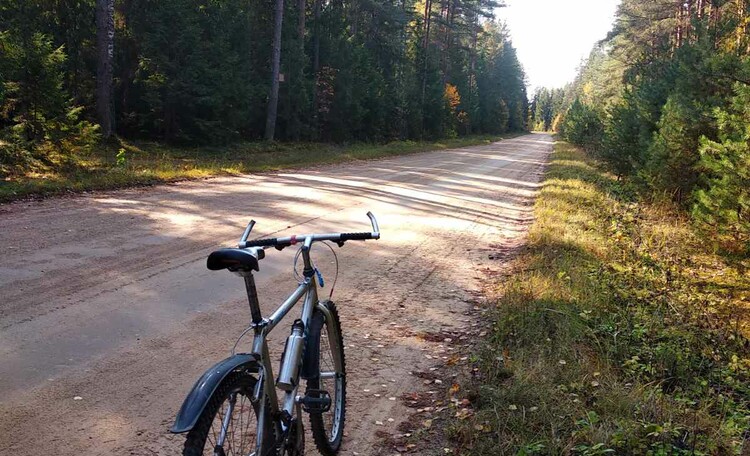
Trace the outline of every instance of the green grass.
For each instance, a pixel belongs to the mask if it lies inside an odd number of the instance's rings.
[[[479,372],[465,389],[475,411],[470,419],[454,419],[448,429],[463,453],[472,455],[597,454],[649,455],[694,454],[749,454],[748,429],[750,425],[750,335],[750,278],[747,261],[728,263],[699,236],[680,212],[672,207],[641,201],[627,186],[599,169],[597,162],[567,143],[558,142],[535,208],[536,220],[529,233],[528,246],[515,261],[513,272],[498,285],[498,300],[492,311],[492,332],[480,344],[476,365]]]
[[[473,136],[437,141],[400,141],[383,144],[360,143],[345,145],[337,145],[321,143],[281,143],[251,142],[222,147],[177,148],[155,143],[131,143],[123,141],[99,147],[89,155],[74,157],[61,157],[51,166],[41,166],[33,171],[17,172],[0,180],[0,203],[35,195],[47,195],[145,185],[214,176],[268,171],[305,166],[337,163],[355,160],[364,160],[433,150],[462,147],[489,143],[512,135],[498,136]]]

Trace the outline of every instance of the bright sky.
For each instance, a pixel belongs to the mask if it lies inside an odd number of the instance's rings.
[[[496,13],[498,18],[506,21],[509,26],[514,46],[527,75],[530,91],[537,87],[560,87],[574,79],[581,59],[587,57],[594,44],[605,37],[613,23],[615,11],[621,0],[506,0],[507,7],[498,9]]]

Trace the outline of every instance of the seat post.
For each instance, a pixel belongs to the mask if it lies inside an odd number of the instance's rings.
[[[252,323],[257,324],[261,322],[263,318],[261,313],[257,291],[254,279],[253,273],[248,272],[244,277],[247,295],[251,313]]]

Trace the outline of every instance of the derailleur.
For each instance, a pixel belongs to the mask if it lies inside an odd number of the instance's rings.
[[[279,454],[281,456],[304,456],[304,429],[301,415],[298,409],[297,417],[293,418],[289,417],[287,413],[286,421],[286,430],[282,436]]]

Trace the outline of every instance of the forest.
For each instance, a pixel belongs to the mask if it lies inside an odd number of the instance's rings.
[[[531,107],[532,125],[538,129],[559,131],[565,139],[584,148],[607,163],[611,171],[650,198],[672,201],[688,212],[700,226],[728,252],[743,254],[750,252],[750,45],[748,0],[623,0],[619,7],[614,25],[609,35],[596,46],[583,64],[575,81],[563,88],[540,88],[534,95]]]
[[[0,0],[0,176],[11,177],[67,166],[97,151],[103,142],[121,139],[147,140],[180,146],[213,145],[259,140],[329,142],[385,142],[393,140],[451,138],[477,134],[498,134],[526,129],[527,114],[525,76],[505,26],[492,18],[500,4],[494,0],[330,0],[36,0],[30,1]]]
[[[498,281],[499,297],[492,314],[493,332],[478,356],[481,375],[466,397],[481,396],[473,418],[454,422],[454,432],[473,455],[520,455],[744,455],[750,452],[750,159],[750,23],[747,0],[621,0],[612,28],[584,60],[574,81],[563,87],[537,88],[530,104],[530,128],[559,133],[535,207],[527,244],[514,261],[512,273]]]

